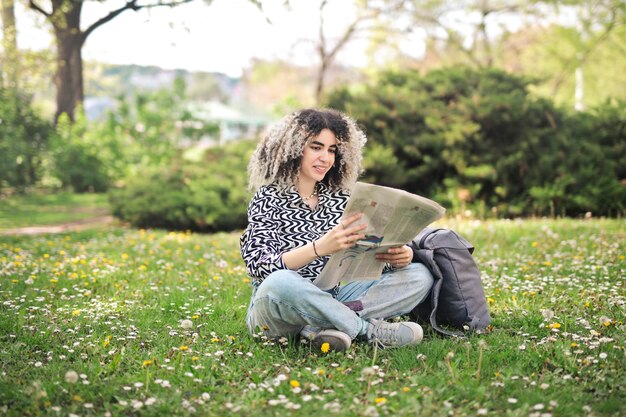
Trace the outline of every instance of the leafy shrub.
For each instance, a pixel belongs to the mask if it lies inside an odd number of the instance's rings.
[[[6,89],[0,86],[0,188],[11,187],[23,192],[27,187],[35,185],[42,175],[42,165],[49,138],[53,131],[51,124],[43,120],[34,110],[31,106],[30,100],[25,96],[12,89]]]
[[[624,180],[624,123],[626,106],[622,103],[612,104],[594,113],[571,113],[556,107],[549,100],[533,98],[528,92],[530,80],[493,69],[450,68],[431,72],[424,76],[416,71],[389,72],[382,74],[376,82],[354,91],[344,88],[331,92],[326,105],[346,112],[359,121],[368,135],[364,164],[366,171],[364,180],[399,188],[433,198],[456,212],[470,208],[480,215],[518,216],[525,215],[579,215],[589,210],[599,215],[624,213],[626,190],[619,180]]]
[[[108,188],[109,180],[106,167],[99,154],[101,150],[100,146],[90,142],[86,119],[83,115],[78,112],[75,123],[70,122],[67,115],[63,115],[58,119],[57,132],[52,142],[53,168],[53,174],[61,183],[62,187],[70,187],[77,193],[90,192],[103,192]]]
[[[124,187],[110,191],[110,200],[114,215],[138,227],[149,228],[161,228],[179,230],[192,230],[210,232],[235,230],[245,227],[247,220],[247,206],[250,196],[247,190],[247,163],[256,144],[254,141],[243,141],[219,147],[210,148],[201,163],[192,163],[179,160],[165,168],[149,168],[137,175],[127,179]]]

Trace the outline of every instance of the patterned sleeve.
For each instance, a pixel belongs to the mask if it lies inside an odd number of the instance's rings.
[[[255,195],[251,201],[248,208],[248,226],[240,238],[240,248],[242,257],[246,266],[248,275],[259,282],[266,278],[268,275],[277,270],[284,269],[288,269],[282,260],[282,254],[280,240],[276,232],[279,229],[275,223],[273,213],[277,207],[273,204],[273,199],[271,194],[263,193],[263,190],[259,190]]]

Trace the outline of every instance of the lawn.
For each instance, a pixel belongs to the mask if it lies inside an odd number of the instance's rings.
[[[0,230],[31,226],[49,225],[73,222],[78,220],[106,215],[109,211],[109,206],[106,194],[84,194],[62,193],[56,194],[35,193],[27,195],[0,199]]]
[[[347,354],[313,352],[308,344],[292,340],[272,341],[249,335],[243,323],[251,288],[238,253],[238,234],[207,235],[113,228],[68,234],[0,238],[0,414],[15,416],[127,416],[212,415],[461,416],[626,416],[626,349],[625,314],[626,226],[624,220],[587,220],[479,221],[440,224],[458,230],[477,247],[475,254],[481,270],[493,320],[491,332],[462,339],[438,337],[425,325],[425,341],[416,347],[376,350],[364,343],[355,343]]]

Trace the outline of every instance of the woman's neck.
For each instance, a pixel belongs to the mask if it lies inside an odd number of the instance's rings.
[[[303,199],[307,199],[312,197],[317,191],[317,181],[297,181],[296,188],[298,192]]]

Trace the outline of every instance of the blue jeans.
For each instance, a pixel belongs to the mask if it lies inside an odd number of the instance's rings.
[[[354,281],[340,287],[336,299],[332,294],[317,287],[308,279],[291,270],[281,270],[273,272],[258,286],[254,287],[246,319],[249,332],[254,333],[260,328],[270,338],[298,335],[305,325],[309,325],[321,328],[331,328],[339,330],[347,334],[354,340],[362,328],[364,318],[388,319],[408,313],[428,296],[433,284],[433,278],[429,270],[421,263],[412,263],[408,266],[383,274],[379,280],[361,281]],[[343,303],[358,307],[360,311],[355,311]]]

